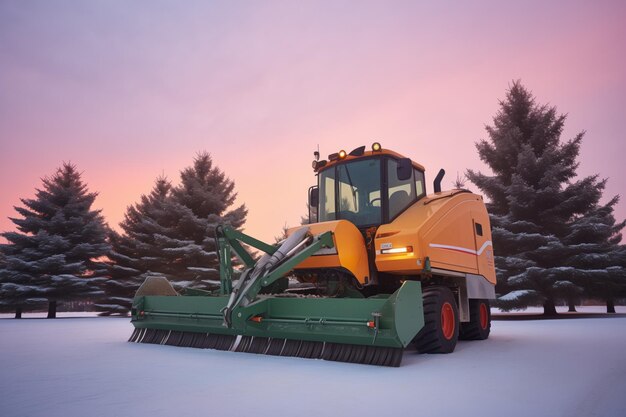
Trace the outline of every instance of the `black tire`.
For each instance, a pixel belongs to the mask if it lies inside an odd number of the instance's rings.
[[[470,299],[469,303],[470,321],[466,323],[462,323],[460,328],[459,339],[464,340],[484,340],[489,337],[491,325],[491,315],[489,301],[484,299]]]
[[[435,286],[424,289],[423,295],[424,313],[425,324],[414,340],[418,352],[423,353],[450,353],[454,351],[457,341],[459,333],[459,316],[458,309],[455,298],[451,290],[446,287]]]

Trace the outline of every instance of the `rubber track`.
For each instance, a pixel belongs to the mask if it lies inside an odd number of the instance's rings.
[[[229,350],[237,352],[264,354],[278,356],[287,356],[311,359],[322,359],[332,361],[394,367],[400,366],[403,353],[403,348],[380,347],[326,342],[305,341],[275,338],[224,335],[203,333],[161,330],[153,329],[135,329],[128,342],[152,344],[162,344],[172,346],[222,350]]]

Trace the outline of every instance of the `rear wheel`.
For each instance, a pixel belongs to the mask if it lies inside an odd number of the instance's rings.
[[[431,287],[425,289],[423,293],[424,313],[425,324],[414,340],[417,350],[421,353],[451,353],[455,348],[459,333],[459,319],[458,308],[452,291],[446,287]]]
[[[466,323],[462,323],[460,331],[459,338],[463,340],[484,340],[489,337],[491,324],[491,314],[488,300],[480,299],[470,299],[469,303],[470,321]]]

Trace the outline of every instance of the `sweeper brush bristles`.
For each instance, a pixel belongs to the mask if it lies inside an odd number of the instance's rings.
[[[164,330],[137,328],[129,338],[129,342],[165,345],[250,353],[264,354],[278,356],[285,356],[363,364],[398,367],[402,359],[403,349],[399,348],[371,346],[325,342],[305,341],[287,339],[245,336],[239,336]]]

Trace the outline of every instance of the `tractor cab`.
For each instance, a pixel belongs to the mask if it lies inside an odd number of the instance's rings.
[[[419,199],[426,195],[424,177],[424,167],[392,151],[382,149],[379,143],[373,143],[371,151],[365,151],[364,145],[348,153],[342,151],[329,155],[328,160],[314,161],[313,166],[318,178],[318,185],[309,190],[310,219],[311,223],[338,220],[347,220],[357,226],[361,231],[390,222]]]

